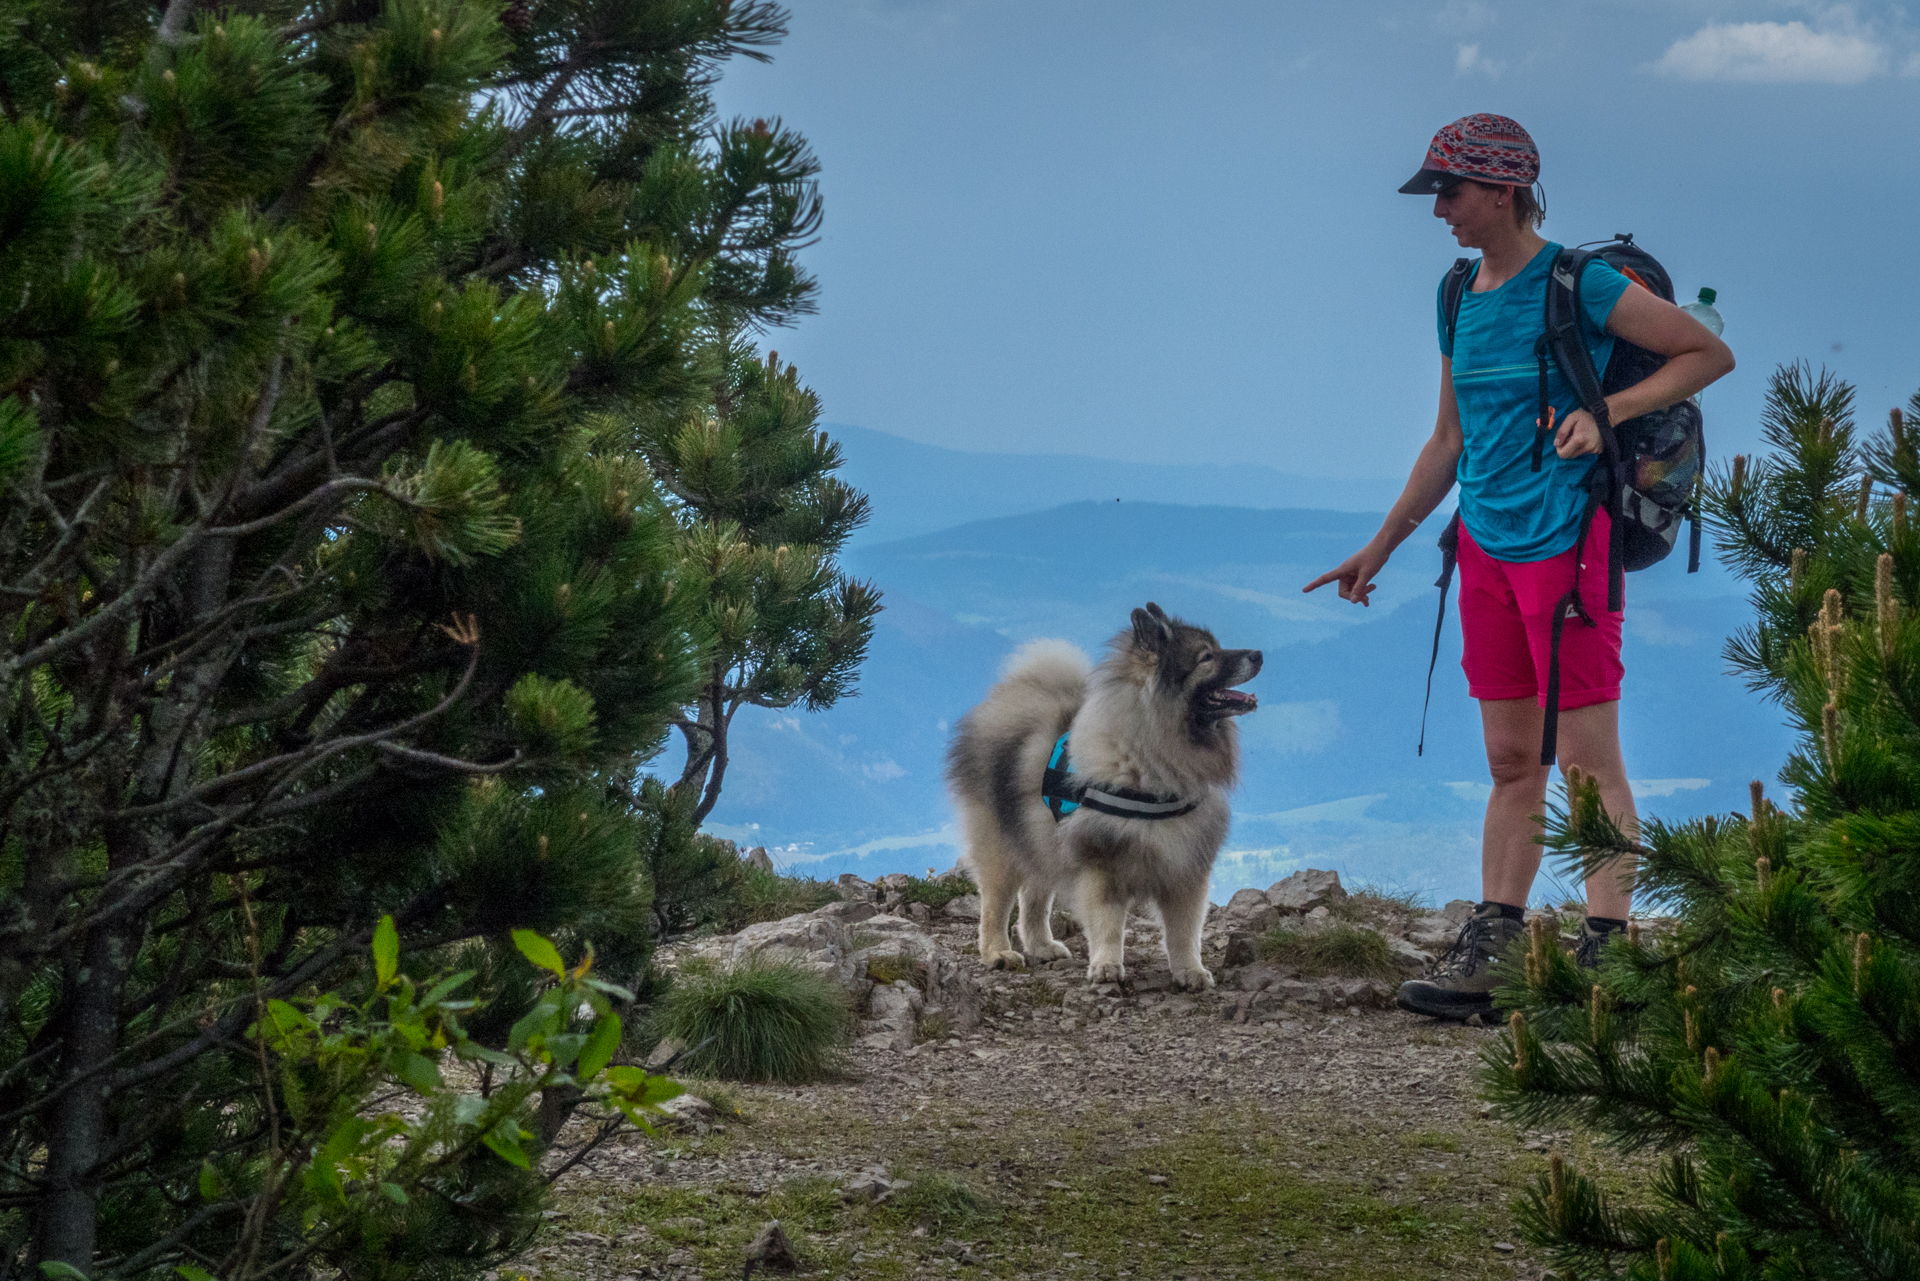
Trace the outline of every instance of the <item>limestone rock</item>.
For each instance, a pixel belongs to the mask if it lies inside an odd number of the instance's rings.
[[[1418,977],[1426,973],[1433,958],[1427,950],[1407,940],[1387,935],[1387,941],[1396,961],[1409,977]]]
[[[980,897],[976,894],[965,894],[957,897],[947,902],[943,909],[943,915],[954,919],[978,921],[981,916]]]
[[[859,1172],[844,1182],[838,1190],[846,1199],[878,1203],[886,1201],[893,1195],[912,1186],[911,1181],[892,1179],[884,1166],[873,1166]]]
[[[841,896],[846,899],[860,901],[871,901],[877,896],[874,885],[852,873],[844,873],[836,880],[836,887]]]
[[[770,873],[776,871],[771,858],[764,846],[753,848],[746,856],[744,861],[751,867]]]
[[[1227,930],[1258,934],[1264,932],[1278,921],[1280,913],[1271,903],[1264,892],[1251,887],[1235,892],[1221,913],[1221,923]]]
[[[744,1257],[745,1268],[744,1275],[750,1277],[756,1268],[762,1268],[792,1271],[799,1267],[799,1262],[779,1221],[773,1219],[763,1227],[748,1248]]]
[[[1343,900],[1348,896],[1339,880],[1337,872],[1327,870],[1303,869],[1270,886],[1266,892],[1267,901],[1281,912],[1304,913],[1328,903]]]
[[[1474,902],[1466,900],[1451,900],[1443,907],[1441,914],[1454,923],[1456,929],[1463,925],[1472,916],[1478,905]]]
[[[661,1072],[688,1048],[685,1042],[677,1038],[667,1037],[657,1042],[643,1063],[649,1072]]]
[[[658,1105],[664,1115],[651,1121],[656,1129],[672,1133],[708,1134],[719,1115],[708,1101],[690,1093],[684,1093]]]
[[[1428,913],[1414,919],[1407,928],[1407,941],[1431,957],[1437,958],[1445,954],[1457,940],[1460,927],[1453,920],[1439,913]]]

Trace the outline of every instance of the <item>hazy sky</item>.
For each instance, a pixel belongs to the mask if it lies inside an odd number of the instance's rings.
[[[1143,460],[1251,460],[1306,474],[1401,475],[1432,424],[1437,375],[1432,294],[1456,249],[1426,200],[1397,194],[1438,125],[1476,109],[1515,116],[1541,144],[1550,238],[1569,244],[1630,230],[1670,268],[1685,296],[1714,285],[1741,368],[1707,395],[1709,446],[1718,456],[1754,445],[1763,383],[1778,361],[1823,362],[1859,385],[1864,416],[1876,422],[1920,384],[1914,212],[1920,205],[1920,30],[1899,7],[1705,2],[1144,3],[1080,0],[792,0],[792,34],[769,67],[735,62],[718,90],[724,112],[782,116],[812,138],[824,163],[825,235],[805,258],[822,279],[821,312],[771,340],[824,397],[827,418],[959,448],[1090,453]]]

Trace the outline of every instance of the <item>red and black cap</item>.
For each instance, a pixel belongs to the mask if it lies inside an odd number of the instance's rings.
[[[1431,141],[1422,169],[1398,189],[1402,194],[1433,195],[1464,179],[1522,187],[1532,186],[1539,174],[1539,152],[1530,135],[1515,120],[1491,113],[1473,113],[1444,126]]]

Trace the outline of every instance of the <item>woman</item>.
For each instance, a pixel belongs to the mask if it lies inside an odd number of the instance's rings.
[[[1493,784],[1483,831],[1483,900],[1435,977],[1402,986],[1401,1005],[1437,1017],[1462,1019],[1492,1010],[1489,965],[1522,930],[1524,907],[1541,860],[1539,841],[1548,771],[1540,759],[1552,613],[1573,582],[1576,556],[1590,568],[1579,580],[1582,600],[1595,626],[1565,626],[1560,651],[1559,763],[1596,778],[1606,811],[1631,834],[1638,826],[1618,738],[1622,614],[1607,611],[1608,518],[1604,507],[1595,514],[1583,548],[1576,550],[1600,428],[1556,367],[1549,383],[1554,455],[1533,471],[1533,441],[1539,395],[1535,343],[1542,332],[1547,273],[1560,249],[1536,233],[1544,215],[1532,192],[1540,164],[1534,141],[1514,120],[1478,113],[1449,124],[1434,137],[1423,168],[1400,191],[1434,196],[1433,210],[1463,247],[1481,250],[1449,341],[1447,317],[1440,316],[1440,397],[1436,424],[1384,525],[1368,544],[1303,590],[1337,582],[1340,598],[1366,606],[1377,575],[1397,546],[1460,484],[1459,564],[1463,659],[1471,695],[1480,701],[1485,748]],[[1596,369],[1605,369],[1616,336],[1669,358],[1655,374],[1606,398],[1614,424],[1677,403],[1733,369],[1730,350],[1697,321],[1596,259],[1579,282],[1584,324]],[[1580,960],[1593,965],[1609,932],[1624,928],[1630,905],[1631,868],[1605,868],[1589,878]]]

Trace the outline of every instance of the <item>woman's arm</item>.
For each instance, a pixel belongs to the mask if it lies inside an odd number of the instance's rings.
[[[1644,380],[1605,398],[1613,424],[1666,407],[1698,392],[1736,367],[1729,347],[1686,312],[1631,282],[1610,313],[1606,327],[1611,334],[1668,358],[1666,364]],[[1600,452],[1599,426],[1587,411],[1579,408],[1560,423],[1554,443],[1558,456],[1568,458]]]
[[[1340,598],[1368,606],[1376,575],[1400,543],[1440,504],[1454,484],[1463,438],[1451,376],[1450,358],[1442,357],[1440,401],[1435,430],[1422,449],[1405,486],[1378,533],[1365,546],[1334,569],[1318,577],[1302,589],[1307,593],[1336,580]]]

